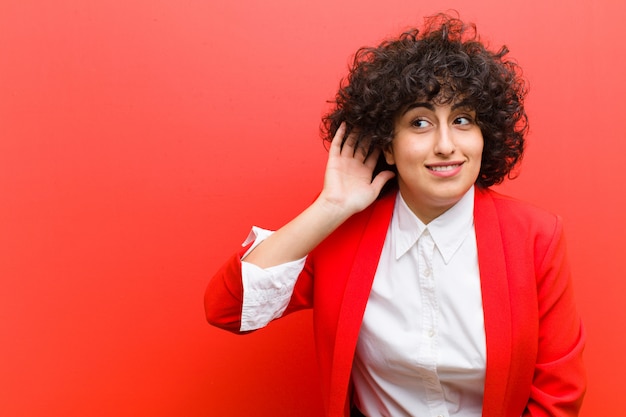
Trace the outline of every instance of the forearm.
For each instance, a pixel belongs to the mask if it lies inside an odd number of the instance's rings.
[[[345,221],[350,216],[352,212],[328,201],[321,195],[315,202],[295,218],[270,236],[243,258],[248,262],[263,268],[267,268],[299,259],[307,255],[323,240]]]
[[[266,268],[299,259],[307,255],[323,240],[352,215],[369,206],[377,197],[385,183],[395,175],[390,171],[384,171],[371,178],[380,153],[380,149],[368,153],[358,148],[354,135],[349,135],[345,142],[342,141],[345,131],[345,123],[338,130],[331,144],[324,180],[324,187],[316,201],[297,217],[271,236],[246,256],[245,260],[262,268]]]

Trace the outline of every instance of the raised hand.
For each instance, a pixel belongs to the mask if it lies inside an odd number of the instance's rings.
[[[353,134],[349,135],[344,144],[341,144],[346,128],[343,123],[332,140],[324,181],[323,190],[315,201],[294,219],[274,233],[248,254],[245,260],[260,267],[265,268],[302,258],[353,214],[362,210],[371,204],[377,197],[385,183],[394,176],[393,172],[387,171],[381,172],[372,181],[372,176],[380,151],[374,151],[369,155],[357,145]]]
[[[373,180],[372,175],[380,153],[379,148],[367,155],[367,150],[359,146],[356,142],[356,135],[353,131],[342,144],[346,129],[345,123],[341,124],[335,135],[331,144],[325,175],[323,189],[318,200],[340,211],[343,216],[349,216],[364,209],[375,200],[385,183],[395,175],[390,170],[379,173]]]

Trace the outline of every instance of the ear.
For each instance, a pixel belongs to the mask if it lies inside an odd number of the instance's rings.
[[[391,144],[387,144],[383,149],[384,157],[387,164],[391,165],[395,165],[395,160],[392,147]]]

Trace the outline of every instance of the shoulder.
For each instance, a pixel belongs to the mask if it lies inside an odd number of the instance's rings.
[[[484,247],[501,247],[509,270],[524,271],[520,276],[543,276],[546,268],[565,259],[566,246],[561,217],[549,211],[527,202],[488,189],[477,192],[475,203],[475,224],[477,241],[482,242]]]
[[[475,217],[492,217],[493,215],[497,218],[501,228],[506,229],[512,229],[516,230],[521,228],[529,232],[533,230],[538,231],[548,232],[561,227],[562,221],[561,217],[549,211],[528,202],[506,195],[500,193],[490,189],[477,189],[475,207]]]
[[[556,246],[560,246],[563,242],[563,222],[560,216],[530,203],[487,189],[480,189],[476,194],[474,215],[477,239],[492,239],[497,236],[504,246],[506,251],[512,251],[522,256],[532,256],[536,259],[541,259]]]

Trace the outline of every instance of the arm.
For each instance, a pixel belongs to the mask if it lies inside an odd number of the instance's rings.
[[[313,204],[298,216],[267,239],[244,258],[248,262],[264,268],[292,261],[304,257],[348,218],[371,204],[377,197],[385,183],[395,175],[389,171],[380,172],[372,181],[372,176],[380,151],[376,150],[366,157],[363,150],[354,144],[354,135],[349,135],[342,147],[343,137],[345,133],[345,122],[337,131],[331,144],[325,175],[323,190]]]
[[[351,134],[341,146],[345,132],[345,124],[339,128],[331,144],[324,182],[324,188],[314,203],[293,220],[263,241],[246,254],[246,249],[242,250],[228,261],[210,281],[205,296],[205,310],[208,321],[212,324],[233,332],[240,332],[242,311],[246,305],[244,295],[246,285],[242,284],[242,256],[246,263],[265,270],[292,262],[304,257],[349,217],[367,207],[375,200],[383,186],[394,174],[388,171],[380,173],[372,181],[372,174],[380,152],[376,151],[366,157],[363,151],[355,147],[354,138]],[[310,287],[310,283],[303,280],[295,285],[305,289]],[[268,282],[260,286],[271,287],[273,283]]]
[[[545,416],[562,417],[573,417],[578,415],[586,387],[586,376],[582,361],[582,353],[585,341],[585,336],[581,321],[575,307],[570,270],[566,255],[565,242],[562,232],[562,224],[558,219],[550,244],[543,260],[538,263],[537,281],[539,314],[539,335],[537,361],[529,401],[524,416],[541,417]]]

